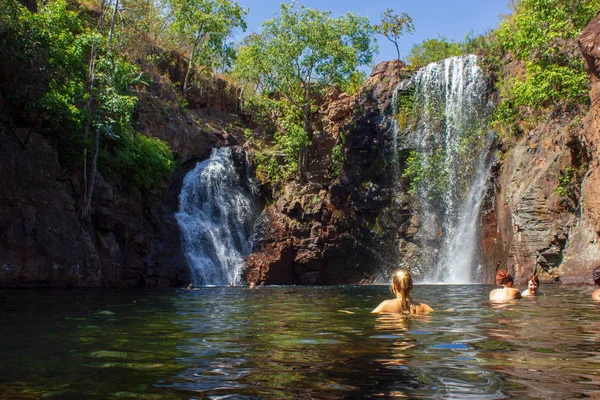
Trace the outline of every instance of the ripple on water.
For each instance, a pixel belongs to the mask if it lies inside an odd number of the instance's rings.
[[[437,310],[454,310],[417,317],[380,316],[369,314],[375,305],[390,295],[386,286],[369,286],[318,288],[298,287],[269,287],[251,291],[240,288],[200,288],[195,291],[131,291],[112,293],[97,291],[0,291],[0,358],[0,398],[112,398],[267,398],[363,398],[404,396],[408,398],[575,398],[600,396],[600,306],[589,303],[589,288],[551,286],[542,288],[548,296],[499,306],[488,303],[489,286],[436,286],[418,285],[414,290],[416,299],[422,299]]]

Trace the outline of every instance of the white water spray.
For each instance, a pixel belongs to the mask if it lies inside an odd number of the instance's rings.
[[[485,194],[493,158],[489,151],[494,135],[487,130],[487,119],[492,109],[487,97],[487,83],[474,55],[449,58],[420,69],[413,77],[414,91],[415,119],[405,132],[395,132],[395,136],[401,135],[407,143],[403,145],[413,150],[410,161],[419,172],[419,179],[412,189],[420,200],[420,229],[417,236],[421,250],[420,262],[425,281],[432,283],[471,283],[474,279],[474,267],[478,260],[477,243],[477,231],[479,224],[479,210]]]
[[[176,216],[181,230],[183,251],[192,271],[193,280],[195,285],[226,285],[231,282],[238,283],[243,265],[243,258],[251,252],[254,223],[259,212],[254,196],[255,190],[247,168],[242,175],[236,168],[231,148],[213,149],[209,159],[197,164],[195,168],[186,175],[179,198],[180,209]]]

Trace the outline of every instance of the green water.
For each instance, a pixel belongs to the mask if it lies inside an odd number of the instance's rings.
[[[380,301],[391,296],[386,286],[307,287],[207,288],[192,291],[182,290],[105,292],[93,290],[0,290],[0,399],[64,399],[341,398],[544,398],[576,398],[600,396],[600,303],[591,302],[592,287],[542,286],[548,296],[492,306],[487,299],[491,286],[416,286],[413,295],[436,309],[454,309],[416,318],[376,316],[369,313]]]

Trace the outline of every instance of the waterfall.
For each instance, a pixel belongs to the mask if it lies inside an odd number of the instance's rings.
[[[239,283],[244,257],[251,252],[254,223],[259,213],[256,198],[256,188],[250,176],[247,159],[243,163],[246,167],[245,171],[237,168],[234,159],[236,155],[231,148],[213,149],[209,159],[199,163],[185,176],[179,199],[179,211],[176,215],[182,234],[182,248],[192,272],[194,284],[201,285],[226,285],[231,282]]]
[[[487,83],[474,55],[449,58],[422,68],[413,75],[413,82],[411,120],[403,130],[395,125],[393,143],[411,151],[405,165],[404,176],[411,179],[411,191],[418,199],[420,227],[416,238],[420,247],[420,269],[425,282],[454,283],[473,283],[473,268],[478,261],[477,236],[479,209],[485,194],[491,166],[494,160],[490,148],[495,136],[487,127],[487,120],[492,109],[491,104],[487,98]]]

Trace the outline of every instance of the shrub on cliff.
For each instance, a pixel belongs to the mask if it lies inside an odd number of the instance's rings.
[[[272,114],[277,116],[279,127],[273,141],[282,155],[283,169],[289,171],[296,168],[300,180],[307,180],[308,146],[312,133],[312,118],[316,110],[315,99],[324,88],[330,85],[345,86],[350,81],[357,78],[356,71],[359,66],[368,64],[376,50],[372,28],[367,19],[351,13],[333,19],[330,12],[307,8],[290,3],[281,5],[280,14],[274,18],[264,22],[262,32],[248,37],[239,52],[235,75],[245,81],[254,83],[260,97],[268,97]]]
[[[90,199],[97,156],[105,159],[112,158],[111,153],[121,154],[120,159],[142,159],[136,162],[112,163],[109,172],[101,162],[102,170],[117,180],[131,175],[130,182],[136,189],[154,190],[162,185],[172,171],[173,158],[166,144],[132,134],[131,115],[137,100],[129,91],[131,86],[142,82],[138,68],[126,60],[117,42],[111,42],[114,31],[106,12],[97,17],[108,19],[97,25],[74,10],[63,0],[51,1],[40,5],[39,12],[33,14],[15,0],[0,0],[0,53],[4,54],[0,61],[0,90],[13,111],[12,119],[25,126],[41,125],[43,132],[55,143],[63,167],[74,167],[83,170],[82,194],[87,192]],[[126,158],[122,152],[131,152]],[[92,183],[85,184],[90,177]]]
[[[576,46],[575,39],[594,16],[600,7],[600,0],[577,1],[565,0],[522,0],[517,6],[513,15],[501,23],[494,36],[503,50],[510,53],[514,60],[521,63],[519,67],[512,67],[510,72],[501,73],[497,85],[501,98],[495,117],[498,128],[510,134],[515,132],[517,121],[540,116],[551,107],[567,108],[588,102],[588,80],[583,61]]]
[[[440,36],[441,37],[426,40],[419,44],[414,44],[406,58],[412,68],[419,68],[425,66],[430,63],[439,61],[446,58],[464,54],[465,50],[465,46],[460,43],[448,41],[446,37]]]

